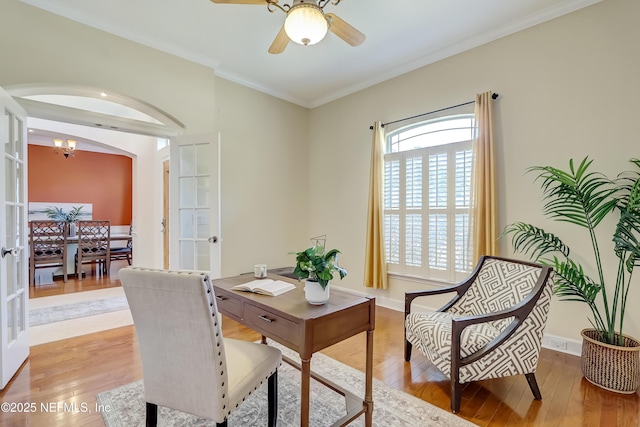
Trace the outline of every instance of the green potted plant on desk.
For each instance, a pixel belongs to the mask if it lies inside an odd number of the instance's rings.
[[[573,255],[569,247],[557,236],[531,224],[517,222],[507,226],[501,236],[510,235],[515,252],[525,253],[538,262],[551,266],[555,269],[554,292],[563,300],[584,302],[589,308],[592,315],[590,321],[593,328],[582,330],[583,341],[581,362],[583,374],[588,381],[608,390],[624,393],[633,393],[640,387],[640,341],[623,334],[627,298],[632,282],[632,274],[636,266],[640,265],[640,160],[632,158],[631,163],[636,166],[636,170],[622,173],[612,180],[600,173],[588,170],[593,161],[586,158],[576,167],[571,159],[568,172],[549,166],[530,167],[529,172],[535,172],[542,188],[546,202],[543,208],[544,214],[554,220],[572,224],[585,230],[590,238],[595,270],[589,274],[578,261],[587,255],[586,248],[580,248],[577,256]],[[611,223],[603,220],[613,215],[617,221],[612,236],[612,248],[617,261],[617,271],[610,281],[606,281],[601,252],[602,245],[598,241],[596,229],[599,225]]]
[[[305,279],[305,297],[309,303],[316,305],[322,305],[329,299],[330,293],[330,282],[334,277],[334,273],[338,273],[341,280],[347,275],[347,271],[338,265],[337,257],[340,252],[336,249],[325,252],[323,246],[316,245],[296,254],[296,264],[293,273],[298,279]]]
[[[69,212],[65,212],[62,208],[57,207],[49,207],[44,210],[48,218],[56,220],[63,221],[67,223],[68,231],[69,236],[76,236],[76,222],[83,206],[73,207]]]

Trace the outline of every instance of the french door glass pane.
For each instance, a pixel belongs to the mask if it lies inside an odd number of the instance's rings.
[[[12,154],[15,158],[19,160],[23,160],[23,145],[21,142],[21,137],[23,134],[23,125],[24,127],[23,121],[16,116],[14,116],[13,132],[14,138],[13,137],[14,143],[14,153]]]
[[[3,141],[5,145],[5,153],[11,155],[13,154],[13,150],[14,140],[12,128],[13,123],[12,120],[12,115],[9,111],[5,111],[5,113],[3,116],[3,122],[4,120],[3,128],[7,130],[7,132],[4,136],[7,138]]]
[[[179,159],[179,176],[194,175],[195,173],[195,164],[194,153],[195,151],[193,146],[187,146],[189,145],[179,147],[180,152]]]
[[[195,146],[196,152],[196,165],[195,174],[200,175],[209,174],[210,170],[210,161],[211,157],[210,152],[210,144],[200,144]]]
[[[180,269],[195,270],[194,249],[194,241],[181,241],[179,247],[180,245]]]
[[[190,238],[189,239],[194,237],[193,233],[194,229],[193,224],[194,226],[194,213],[192,209],[182,209],[179,211],[180,219],[180,239]]]
[[[16,298],[16,315],[17,319],[16,324],[18,334],[19,333],[25,330],[26,326],[24,321],[25,317],[25,316],[20,315],[22,312],[24,308],[22,306],[22,298]]]
[[[6,232],[5,241],[2,245],[6,248],[12,248],[16,246],[14,227],[15,227],[14,206],[7,203],[5,210],[6,220]],[[7,294],[8,296],[13,295],[17,291],[16,287],[16,283],[13,279],[15,271],[14,270],[14,260],[20,256],[18,255],[7,255],[5,258],[6,262]]]
[[[14,328],[15,310],[15,303],[16,299],[12,298],[7,301],[7,336],[8,344],[15,340]]]
[[[16,192],[15,188],[16,184],[15,174],[13,169],[14,165],[13,164],[13,160],[9,157],[5,157],[5,171],[6,175],[5,180],[6,178],[5,187],[5,195],[6,201],[14,202],[15,200]]]
[[[201,239],[207,239],[209,235],[209,217],[210,213],[209,209],[199,209],[195,211],[196,219],[196,238]],[[207,244],[208,247],[208,241]]]
[[[209,259],[210,255],[210,244],[206,241],[196,241],[197,265],[197,270],[208,270],[210,263]]]
[[[180,207],[196,207],[196,192],[195,177],[179,177]]]
[[[205,207],[209,206],[210,182],[209,177],[195,177],[196,193],[196,205],[194,206],[201,207]]]

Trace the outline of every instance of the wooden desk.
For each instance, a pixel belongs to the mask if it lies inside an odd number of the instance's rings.
[[[301,366],[285,357],[285,361],[300,368],[302,374],[301,389],[301,427],[309,427],[310,378],[313,377],[343,395],[348,401],[354,396],[326,379],[311,373],[311,362],[312,354],[362,332],[366,332],[366,350],[365,397],[355,408],[347,404],[347,414],[333,425],[343,426],[365,413],[365,426],[371,426],[373,408],[372,391],[373,335],[375,324],[375,299],[356,296],[331,289],[331,299],[322,306],[311,305],[304,298],[303,284],[286,277],[269,275],[270,278],[282,280],[296,284],[296,289],[276,297],[272,297],[245,292],[231,291],[232,286],[254,280],[253,275],[243,275],[234,277],[213,280],[218,310],[223,314],[262,334],[264,343],[267,337],[295,351],[300,355]]]

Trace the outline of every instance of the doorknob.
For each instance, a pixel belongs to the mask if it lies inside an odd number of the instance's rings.
[[[208,240],[209,243],[217,243],[218,241],[218,237],[214,235],[214,236],[209,237]]]
[[[7,249],[4,247],[2,247],[0,251],[2,251],[0,253],[3,259],[7,254],[15,255],[18,255],[20,251],[20,248],[13,248]]]

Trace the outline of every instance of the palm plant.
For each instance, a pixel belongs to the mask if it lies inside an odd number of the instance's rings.
[[[557,236],[531,224],[517,222],[507,226],[500,237],[511,235],[511,242],[515,252],[528,254],[530,258],[554,268],[555,272],[554,292],[561,300],[585,302],[589,307],[593,318],[589,320],[597,333],[600,341],[614,345],[623,346],[623,329],[626,305],[634,268],[640,264],[640,159],[629,160],[638,169],[622,173],[613,181],[601,173],[589,171],[592,161],[586,156],[576,168],[571,158],[568,172],[549,166],[537,166],[529,168],[528,172],[538,173],[536,180],[540,180],[545,202],[543,209],[544,214],[554,220],[570,223],[587,230],[593,251],[597,276],[589,276],[579,262],[572,258],[570,248]],[[613,235],[613,249],[618,261],[614,287],[607,289],[598,239],[595,230],[610,214],[619,215]],[[613,294],[608,294],[612,288]]]
[[[44,211],[50,219],[60,220],[69,223],[75,222],[80,214],[80,212],[83,206],[74,206],[69,212],[65,212],[62,208],[54,206],[50,207],[47,207]]]

